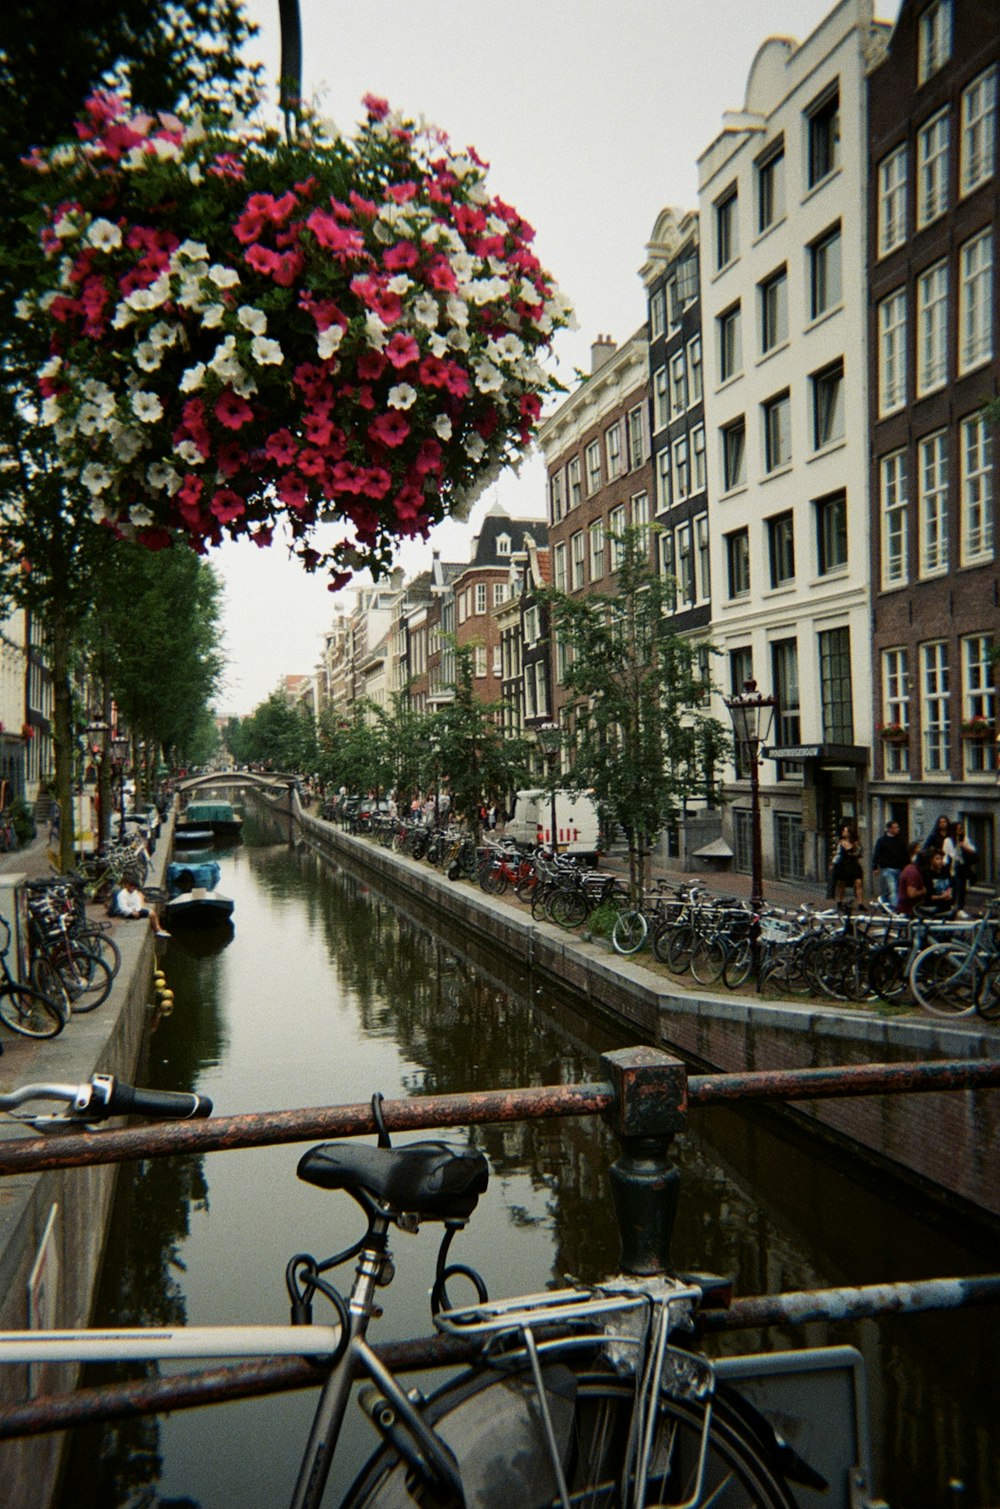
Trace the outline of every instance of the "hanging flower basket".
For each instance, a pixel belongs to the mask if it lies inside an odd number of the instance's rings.
[[[900,724],[887,724],[881,726],[879,731],[883,742],[890,744],[907,744],[909,737],[909,728]]]
[[[29,742],[34,739],[36,731],[33,725],[26,722],[22,725],[21,734],[24,740]]]
[[[157,549],[179,534],[200,550],[230,534],[269,545],[276,522],[287,521],[306,568],[386,567],[396,542],[462,510],[530,445],[545,395],[558,387],[539,362],[572,312],[532,250],[533,230],[510,205],[488,194],[484,165],[473,150],[455,151],[442,133],[392,114],[384,101],[366,97],[367,116],[354,138],[324,137],[313,122],[291,143],[274,131],[249,132],[199,119],[129,113],[115,96],[98,94],[89,101],[75,141],[32,154],[44,261],[38,286],[19,301],[19,316],[48,330],[51,356],[38,373],[40,419],[52,432],[67,484],[89,495],[94,519]],[[320,550],[312,542],[318,522],[341,523],[344,537]]]
[[[974,741],[987,741],[995,738],[996,730],[994,723],[984,718],[976,717],[968,720],[963,720],[961,728],[962,737],[967,740]]]

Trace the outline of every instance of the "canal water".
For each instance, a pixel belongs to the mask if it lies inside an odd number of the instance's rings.
[[[150,1037],[147,1084],[208,1092],[221,1114],[366,1100],[376,1089],[391,1097],[599,1078],[598,1054],[626,1042],[577,1004],[545,991],[495,957],[476,967],[343,870],[250,815],[244,844],[221,857],[221,890],[235,897],[235,931],[228,943],[172,938],[163,964],[176,1001]],[[907,1191],[856,1169],[776,1118],[719,1110],[695,1113],[677,1151],[684,1179],[673,1254],[678,1267],[733,1274],[742,1294],[993,1271],[997,1246],[976,1229],[939,1217]],[[157,1324],[285,1321],[284,1266],[295,1251],[326,1257],[361,1234],[357,1209],[347,1197],[305,1186],[294,1175],[301,1148],[288,1146],[181,1160],[153,1160],[123,1174],[105,1268],[99,1324]],[[981,1311],[746,1333],[724,1338],[726,1352],[848,1342],[861,1348],[868,1366],[878,1487],[893,1509],[983,1509],[1000,1504],[1000,1469],[995,1443],[997,1314]],[[76,1433],[61,1508],[273,1509],[289,1496],[311,1413],[311,1395],[293,1394]],[[479,1128],[451,1135],[483,1148],[492,1165],[490,1188],[451,1255],[481,1270],[495,1295],[542,1289],[569,1274],[588,1281],[615,1271],[617,1249],[605,1178],[615,1147],[597,1118]],[[394,1240],[398,1272],[373,1340],[426,1334],[436,1241],[430,1228]],[[328,1498],[335,1505],[375,1440],[359,1412],[352,1420]]]

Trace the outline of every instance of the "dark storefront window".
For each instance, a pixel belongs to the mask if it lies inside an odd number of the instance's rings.
[[[854,743],[849,628],[844,628],[819,633],[823,742],[845,744]]]

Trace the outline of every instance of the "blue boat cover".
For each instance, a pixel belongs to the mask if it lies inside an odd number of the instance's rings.
[[[213,860],[195,862],[171,862],[167,867],[167,883],[169,896],[175,896],[186,893],[197,888],[213,891],[218,884],[221,872],[219,864]]]

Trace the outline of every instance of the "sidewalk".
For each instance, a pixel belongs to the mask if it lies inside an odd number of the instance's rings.
[[[23,873],[30,879],[36,879],[48,876],[55,872],[49,859],[48,829],[46,825],[41,827],[35,837],[29,844],[11,852],[0,854],[0,874]]]

